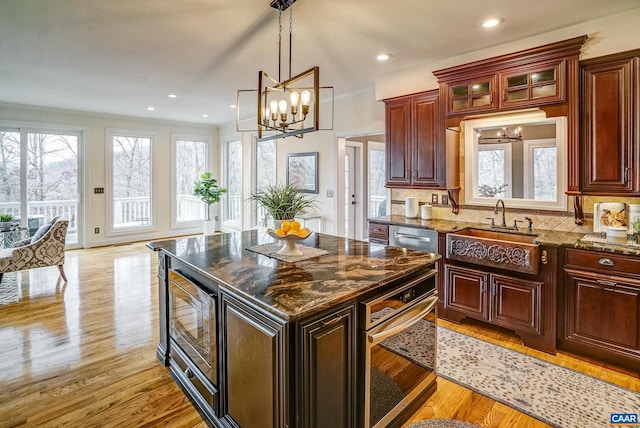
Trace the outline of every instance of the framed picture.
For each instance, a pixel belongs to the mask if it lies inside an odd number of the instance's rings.
[[[288,184],[299,188],[306,193],[318,194],[318,152],[310,152],[306,153],[287,153],[286,180]]]
[[[625,203],[613,202],[604,202],[600,203],[594,203],[593,232],[606,232],[608,226],[627,226],[626,205]]]

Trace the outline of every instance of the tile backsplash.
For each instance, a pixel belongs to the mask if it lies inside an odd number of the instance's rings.
[[[623,197],[583,196],[583,206],[586,218],[583,225],[576,225],[574,221],[573,206],[573,198],[569,199],[568,205],[572,209],[567,212],[558,212],[517,209],[510,209],[506,203],[506,220],[508,225],[512,225],[514,220],[523,220],[525,216],[532,218],[534,228],[570,232],[587,233],[593,231],[593,221],[592,216],[595,202],[623,202],[629,204],[640,204],[640,198]],[[438,219],[456,220],[486,224],[491,223],[486,217],[495,217],[498,222],[498,216],[493,213],[493,207],[466,207],[461,204],[458,216],[451,213],[451,206],[433,205],[433,218]],[[391,189],[391,214],[404,215],[405,211],[404,201],[406,197],[420,197],[420,203],[431,203],[433,194],[437,194],[440,202],[442,194],[447,195],[445,191],[415,189]]]

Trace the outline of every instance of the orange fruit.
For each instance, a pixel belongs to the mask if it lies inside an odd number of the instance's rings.
[[[290,229],[287,233],[287,235],[298,235],[297,231],[292,229]]]
[[[291,229],[296,230],[300,230],[301,225],[300,224],[298,221],[293,221],[291,224]]]
[[[282,236],[281,237],[286,235],[286,232],[282,229],[276,229],[275,232],[278,236]]]
[[[281,224],[281,228],[286,232],[288,232],[289,231],[291,227],[291,223],[287,221],[283,221]]]

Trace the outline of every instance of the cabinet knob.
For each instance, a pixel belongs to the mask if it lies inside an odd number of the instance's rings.
[[[189,379],[193,378],[194,375],[191,369],[189,368],[187,368],[184,373],[185,373],[185,374]]]
[[[609,258],[601,258],[598,262],[600,265],[604,266],[608,266],[610,267],[615,266],[615,262]]]

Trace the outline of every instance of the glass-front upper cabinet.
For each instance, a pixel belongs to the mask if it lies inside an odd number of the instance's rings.
[[[496,107],[494,94],[496,85],[495,75],[485,78],[481,78],[471,81],[467,81],[449,84],[448,105],[447,114],[451,115],[463,113],[478,112],[489,110],[494,110]]]
[[[564,61],[548,64],[538,64],[533,68],[520,69],[507,72],[500,74],[500,78],[502,94],[500,108],[508,108],[532,106],[538,106],[542,104],[561,102],[564,101],[565,96],[564,83]]]

